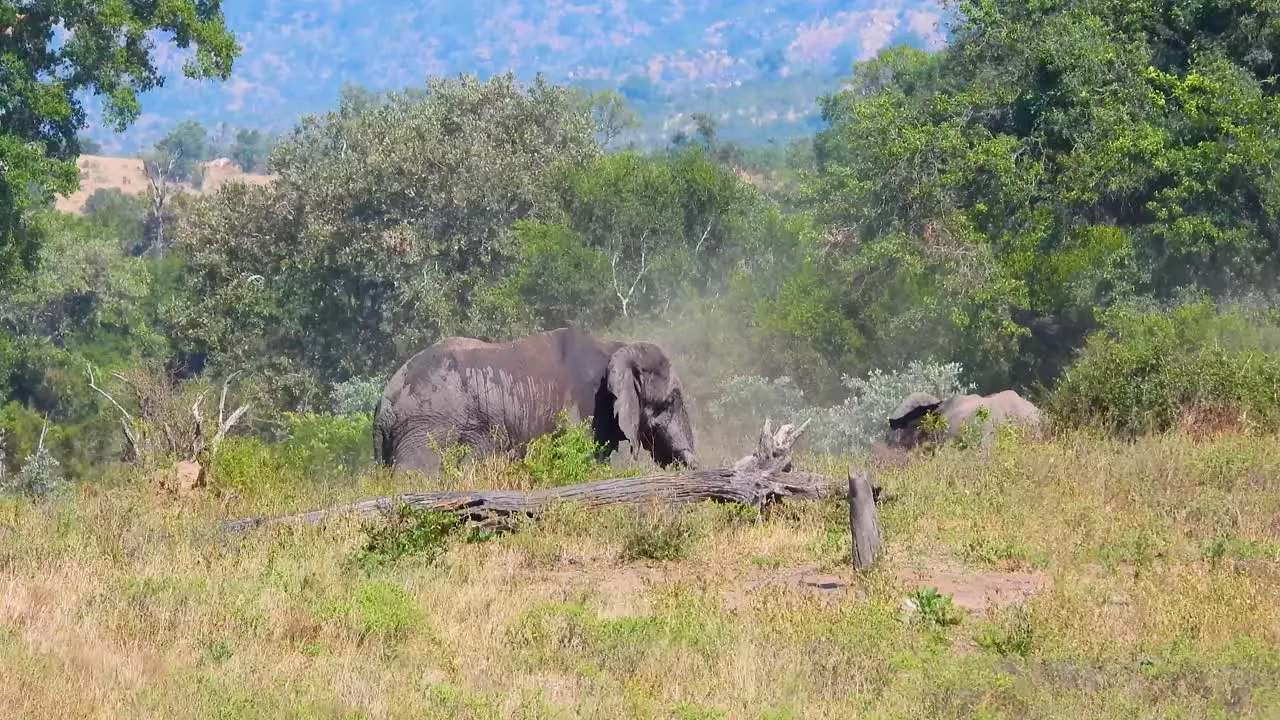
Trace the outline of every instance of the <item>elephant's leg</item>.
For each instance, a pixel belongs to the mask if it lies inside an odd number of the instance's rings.
[[[424,433],[407,433],[405,437],[397,444],[393,466],[397,470],[419,472],[429,474],[435,474],[439,472],[441,467],[441,459],[428,435]]]

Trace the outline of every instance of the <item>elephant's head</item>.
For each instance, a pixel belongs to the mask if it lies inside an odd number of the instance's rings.
[[[931,412],[938,412],[951,400],[943,401],[926,392],[915,392],[907,396],[891,413],[888,418],[889,430],[886,437],[888,446],[903,449],[912,449],[920,443],[923,433],[921,422],[924,416]]]
[[[650,343],[637,342],[623,345],[610,357],[606,379],[607,387],[615,398],[614,413],[620,429],[633,448],[643,447],[663,468],[679,462],[691,468],[697,467],[692,427],[685,404],[682,385],[668,358],[660,348]]]

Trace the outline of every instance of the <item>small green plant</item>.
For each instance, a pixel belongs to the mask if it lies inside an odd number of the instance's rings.
[[[717,720],[730,717],[728,712],[720,709],[705,707],[690,703],[678,703],[671,708],[672,717],[681,720]]]
[[[962,616],[960,609],[954,605],[951,596],[940,594],[934,587],[930,587],[915,590],[908,594],[904,604],[913,612],[912,617],[918,621],[929,626],[940,628],[956,625],[961,622]]]
[[[948,426],[947,421],[936,412],[931,411],[921,417],[919,426],[921,431],[920,436],[920,445],[926,450],[935,448],[941,444]]]
[[[459,518],[450,514],[421,510],[402,504],[389,514],[385,523],[365,523],[366,542],[354,556],[353,561],[357,566],[370,570],[390,564],[406,556],[420,556],[432,561],[443,551],[460,523]]]
[[[1032,617],[1023,605],[1014,605],[1006,610],[979,635],[977,642],[980,647],[1004,656],[1013,656],[1026,657],[1032,652],[1034,645],[1035,628]]]
[[[442,444],[433,439],[429,439],[429,446],[439,459],[440,465],[440,473],[444,476],[455,480],[461,477],[464,463],[471,455],[471,447],[460,443]]]
[[[974,415],[969,421],[965,422],[956,436],[955,441],[958,448],[965,449],[971,449],[981,447],[987,424],[991,417],[991,410],[986,407],[980,407],[975,411]]]
[[[52,455],[44,444],[45,434],[48,426],[47,421],[41,432],[37,447],[34,453],[26,458],[24,464],[15,476],[5,479],[3,472],[3,448],[0,446],[0,490],[35,498],[41,498],[47,496],[57,489],[61,481],[60,463]]]
[[[561,410],[555,431],[538,437],[530,442],[521,465],[539,487],[552,487],[576,484],[587,481],[594,472],[603,466],[599,459],[602,449],[595,441],[589,422],[585,420],[576,422],[571,421],[565,412]]]
[[[386,581],[373,581],[358,586],[355,590],[350,614],[358,621],[362,635],[375,637],[387,643],[396,643],[409,635],[420,620],[421,614],[410,595],[400,585]]]
[[[205,654],[212,664],[221,664],[230,658],[234,653],[230,644],[223,640],[218,640],[205,643],[204,648]]]
[[[622,558],[626,561],[645,559],[659,561],[673,561],[685,558],[691,545],[697,538],[697,529],[685,514],[677,511],[656,510],[644,513],[638,516],[625,534]]]

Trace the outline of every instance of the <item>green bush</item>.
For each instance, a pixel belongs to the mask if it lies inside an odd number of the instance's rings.
[[[225,439],[219,447],[211,466],[211,481],[219,487],[242,491],[267,488],[284,481],[289,470],[280,451],[256,437],[234,436]]]
[[[371,414],[365,413],[346,416],[311,413],[284,413],[288,435],[276,444],[251,436],[235,436],[227,438],[220,447],[212,465],[214,482],[220,486],[242,490],[268,487],[278,483],[320,479],[354,475],[371,464]]]
[[[587,481],[595,471],[603,466],[599,458],[600,447],[594,440],[589,421],[571,422],[562,410],[555,431],[538,437],[530,442],[521,465],[539,487],[551,487],[576,484]]]
[[[422,556],[429,562],[441,554],[460,525],[458,516],[421,510],[403,504],[388,513],[385,522],[368,522],[363,527],[367,540],[351,559],[355,565],[369,571],[385,566],[407,556]]]
[[[372,429],[372,412],[363,412],[346,415],[335,415],[312,413],[285,413],[289,436],[281,444],[284,462],[309,474],[330,472],[355,473],[372,463],[371,433]]]
[[[686,512],[678,509],[653,509],[633,515],[623,539],[623,548],[620,556],[624,561],[651,560],[663,562],[681,560],[687,557],[693,544],[699,539],[701,532]]]
[[[1249,311],[1239,307],[1221,309],[1202,299],[1166,311],[1126,307],[1118,308],[1106,314],[1103,328],[1089,337],[1082,352],[1058,381],[1045,406],[1048,414],[1065,427],[1093,426],[1124,435],[1165,431],[1177,425],[1183,413],[1192,408],[1244,415],[1265,429],[1280,426],[1277,397],[1280,386],[1280,319],[1273,314]]]

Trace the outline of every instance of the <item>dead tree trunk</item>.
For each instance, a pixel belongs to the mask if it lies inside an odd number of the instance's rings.
[[[870,567],[873,563],[881,543],[880,526],[872,485],[869,477],[865,472],[857,473],[850,469],[848,477],[848,494],[849,516],[852,539],[852,558],[854,566],[859,569]]]
[[[770,423],[766,422],[757,450],[731,467],[602,480],[575,485],[524,492],[512,491],[445,491],[410,493],[397,496],[375,498],[336,508],[277,518],[251,518],[224,521],[223,530],[237,532],[260,526],[282,523],[317,523],[347,512],[370,516],[390,510],[401,503],[417,509],[453,513],[473,520],[484,521],[520,514],[535,514],[556,502],[575,502],[589,507],[652,502],[680,504],[709,500],[736,503],[759,508],[784,498],[819,499],[838,495],[839,490],[832,479],[819,474],[789,471],[791,447],[801,432],[786,424],[775,434],[770,434]]]

